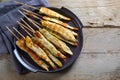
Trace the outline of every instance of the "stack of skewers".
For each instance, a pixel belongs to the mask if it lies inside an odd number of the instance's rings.
[[[27,19],[25,20],[21,18],[21,22],[17,21],[17,22],[21,29],[23,29],[28,35],[26,36],[21,33],[14,27],[12,28],[23,38],[20,38],[7,27],[6,28],[17,38],[16,45],[27,54],[31,57],[33,61],[37,64],[43,69],[47,71],[51,70],[49,69],[53,69],[55,70],[62,67],[63,66],[62,61],[66,60],[67,57],[72,57],[70,56],[74,55],[70,49],[67,45],[66,43],[70,44],[71,45],[76,47],[77,45],[76,35],[77,37],[78,35],[75,31],[79,30],[79,28],[75,27],[73,27],[62,21],[63,20],[70,21],[71,19],[65,16],[61,15],[61,14],[54,11],[45,7],[41,7],[40,9],[26,4],[23,4],[27,6],[35,9],[39,11],[36,13],[24,8],[22,8],[19,10],[18,11]],[[31,23],[35,27],[38,29],[33,28],[29,23]],[[22,4],[24,3],[16,2]]]

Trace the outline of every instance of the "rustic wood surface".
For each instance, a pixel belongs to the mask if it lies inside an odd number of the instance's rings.
[[[98,27],[102,27],[106,26],[110,27],[110,25],[112,26],[116,26],[120,27],[120,9],[119,11],[120,7],[120,0],[58,0],[60,1],[56,0],[47,0],[50,2],[51,6],[58,7],[59,9],[62,5],[63,6],[73,11],[80,19],[84,25],[85,26]]]
[[[84,45],[81,54],[74,64],[70,69],[63,71],[59,73],[52,74],[46,73],[30,73],[26,75],[22,75],[17,74],[12,60],[10,56],[8,55],[1,55],[0,58],[0,80],[45,80],[120,80],[120,28],[116,28],[116,27],[120,27],[120,9],[119,11],[120,5],[120,0],[48,0],[51,6],[61,8],[59,7],[63,6],[69,9],[75,13],[83,23],[84,27],[93,27],[91,28],[83,28],[84,41]],[[109,27],[113,27],[111,28],[106,28],[106,26]],[[95,27],[97,28],[92,28]]]

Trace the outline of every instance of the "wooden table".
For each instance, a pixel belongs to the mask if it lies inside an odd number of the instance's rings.
[[[61,8],[59,7],[63,6],[69,9],[75,13],[79,18],[82,22],[84,26],[83,30],[84,36],[84,45],[81,54],[77,60],[71,68],[62,72],[53,74],[45,73],[32,73],[25,75],[21,76],[16,73],[15,68],[9,55],[5,55],[0,57],[0,80],[45,80],[120,80],[120,27],[120,9],[119,3],[120,5],[120,0],[48,0],[51,6]]]
[[[72,0],[61,0],[59,1],[55,0],[57,1],[53,0],[47,0],[52,4],[49,6],[59,7],[59,9],[62,5],[63,6],[73,11],[81,20],[84,25],[84,26],[99,27],[110,26],[108,27],[113,26],[120,26],[120,9],[119,11],[120,7],[120,0],[74,0],[76,1]]]

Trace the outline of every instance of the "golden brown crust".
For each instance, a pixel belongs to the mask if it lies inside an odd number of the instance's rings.
[[[48,67],[50,67],[42,61],[33,51],[26,47],[28,46],[25,46],[25,40],[23,39],[19,39],[21,40],[16,41],[16,45],[22,50],[26,52],[33,60],[33,61],[39,65],[39,66],[48,71]]]
[[[55,32],[61,36],[65,39],[72,42],[76,42],[76,40],[72,32],[69,30],[61,26],[51,22],[43,20],[41,20],[41,24],[45,27],[49,29],[50,29],[50,30]]]
[[[71,19],[60,14],[56,12],[45,7],[41,7],[39,12],[40,14],[44,14],[47,15],[51,17],[55,17],[61,19],[67,20],[71,20]]]
[[[35,43],[39,44],[43,46],[50,51],[53,55],[62,59],[66,59],[66,56],[65,56],[59,51],[54,47],[54,45],[49,42],[40,32],[37,31],[33,34],[37,37],[34,37],[32,38],[34,42],[37,42]],[[40,36],[42,37],[38,37],[38,35]],[[37,33],[37,36],[36,35]]]
[[[46,38],[46,39],[56,46],[58,48],[64,52],[69,53],[67,54],[73,55],[72,51],[71,51],[67,45],[62,41],[51,34],[45,29],[39,29],[39,30]]]
[[[62,64],[60,60],[58,59],[48,51],[45,47],[40,44],[38,44],[45,52],[52,61],[60,67],[62,67]],[[57,70],[57,67],[56,68]]]
[[[53,35],[59,39],[73,46],[77,46],[77,42],[73,42],[66,40],[60,36],[58,35],[54,32],[48,29],[46,29],[50,32],[49,33]]]
[[[70,26],[70,25],[59,20],[54,18],[46,17],[48,16],[46,16],[41,17],[45,20],[51,21],[60,25],[61,25],[66,28],[73,30],[79,30],[79,28]]]
[[[28,36],[25,38],[26,46],[36,53],[37,55],[51,65],[53,69],[57,69],[56,68],[55,64],[51,61],[45,52],[37,45],[33,43],[31,38]]]

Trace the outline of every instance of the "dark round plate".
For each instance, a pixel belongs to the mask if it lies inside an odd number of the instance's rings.
[[[78,37],[76,38],[78,41],[78,46],[76,47],[70,46],[72,45],[67,44],[70,48],[72,51],[74,55],[72,56],[66,57],[68,58],[64,61],[62,61],[63,65],[64,66],[55,70],[51,69],[48,71],[46,71],[38,66],[26,53],[21,50],[15,45],[15,48],[14,53],[19,62],[25,67],[29,70],[33,72],[56,72],[61,71],[69,67],[75,62],[79,55],[81,51],[83,44],[83,37],[82,28],[83,26],[81,22],[75,14],[69,10],[63,7],[59,9],[60,8],[56,8],[50,7],[48,8],[51,9],[57,12],[58,12],[63,15],[70,17],[72,20],[69,22],[68,23],[69,25],[74,26],[79,28],[79,31],[77,31],[78,35]],[[20,32],[22,31],[18,29]],[[16,42],[16,41],[17,40],[13,41]],[[22,33],[24,33],[23,31]]]

